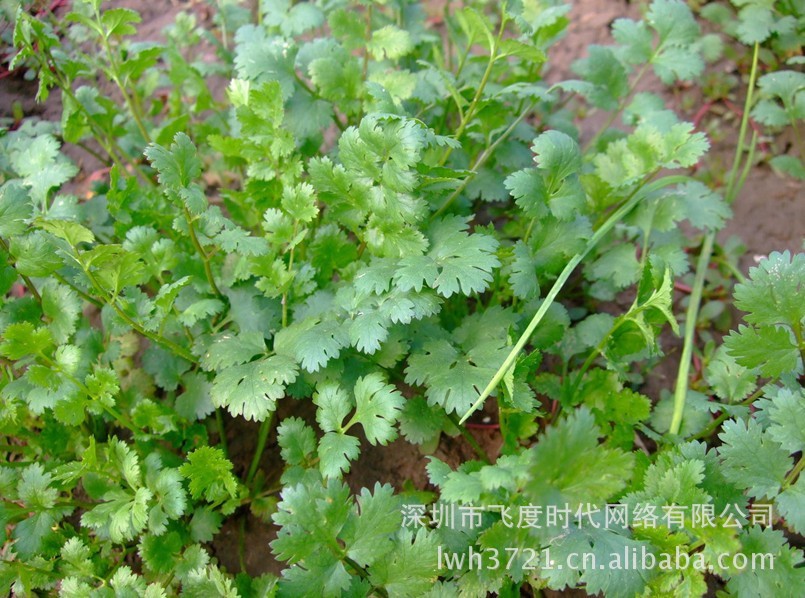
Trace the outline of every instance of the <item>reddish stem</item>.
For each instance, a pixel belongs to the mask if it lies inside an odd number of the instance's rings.
[[[497,423],[488,423],[490,424],[468,422],[464,425],[469,429],[492,430],[496,430],[500,428],[500,425]]]

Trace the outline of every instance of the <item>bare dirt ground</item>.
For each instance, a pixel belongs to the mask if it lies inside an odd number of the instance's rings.
[[[742,265],[744,272],[753,262],[753,256],[786,249],[794,252],[802,249],[805,232],[805,201],[802,184],[778,177],[766,164],[760,164],[751,171],[744,188],[734,207],[734,218],[720,235],[722,242],[730,235],[739,235],[748,249]],[[639,17],[640,5],[622,0],[577,0],[571,12],[568,34],[550,53],[549,81],[567,75],[572,61],[584,57],[588,44],[611,44],[610,25],[617,17]],[[363,450],[360,459],[352,465],[347,481],[353,490],[373,486],[377,482],[390,484],[400,491],[408,480],[416,489],[428,489],[425,467],[428,458],[416,447],[401,439],[387,446]],[[232,572],[240,571],[241,533],[244,533],[243,558],[246,570],[253,575],[268,571],[279,573],[282,567],[272,557],[268,543],[275,537],[276,528],[253,516],[245,508],[236,516],[230,518],[209,548],[222,565]],[[140,38],[149,40],[160,39],[162,30],[173,21],[178,11],[193,10],[201,23],[210,23],[210,5],[199,0],[115,0],[114,4],[134,9],[141,13]],[[15,75],[0,79],[0,116],[9,117],[16,102],[25,114],[53,120],[60,120],[60,106],[57,92],[46,105],[38,105],[33,100],[37,84]],[[257,425],[241,420],[228,420],[227,425],[230,454],[240,475],[247,469],[257,434]],[[476,456],[462,437],[451,438],[444,436],[434,456],[454,466]],[[276,435],[272,433],[262,464],[271,485],[273,472],[282,471]],[[497,430],[475,430],[471,431],[490,456],[495,457],[501,443]],[[657,368],[655,377],[645,391],[655,395],[659,388],[671,388],[674,363]],[[709,159],[721,164],[730,164],[735,136],[729,134],[713,149]],[[295,415],[314,421],[309,405],[290,400],[279,416]],[[86,170],[91,161],[84,154],[71,156]],[[603,119],[594,115],[584,128],[590,130]],[[661,87],[649,80],[646,88],[657,92]],[[669,104],[677,105],[674,95],[666,93]],[[576,591],[551,595],[585,595]],[[62,16],[65,10],[61,7],[55,15]],[[693,115],[682,113],[683,118],[692,119]]]

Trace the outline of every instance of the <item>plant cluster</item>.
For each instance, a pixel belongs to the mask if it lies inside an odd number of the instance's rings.
[[[713,41],[681,0],[653,0],[640,20],[615,20],[613,46],[593,46],[572,66],[573,78],[547,84],[550,49],[567,29],[569,6],[558,0],[448,3],[438,19],[412,0],[370,2],[262,0],[255,15],[236,0],[219,0],[212,30],[181,12],[160,43],[138,40],[136,11],[80,0],[61,23],[17,10],[12,67],[39,77],[38,99],[60,93],[61,123],[26,119],[8,124],[0,140],[0,356],[0,449],[7,457],[0,467],[0,591],[18,595],[101,596],[514,596],[529,590],[576,588],[611,596],[701,596],[715,584],[728,596],[801,595],[805,589],[803,554],[790,539],[805,532],[805,392],[803,388],[805,254],[771,253],[743,278],[728,250],[714,245],[754,157],[748,115],[771,127],[800,126],[805,114],[803,75],[789,69],[758,76],[758,51],[789,53],[802,18],[772,20],[764,37],[746,38],[761,3],[738,2],[738,37],[755,44],[738,150],[723,195],[689,174],[710,147],[706,136],[637,84],[648,76],[670,86],[702,77]],[[380,483],[353,494],[345,480],[363,453],[401,438],[431,453],[445,436],[460,436],[477,451],[477,459],[453,465],[429,456],[429,488],[403,489]],[[278,526],[270,550],[284,568],[280,577],[223,570],[208,550],[226,520],[250,513]],[[695,349],[698,310],[708,279],[740,277],[733,294],[745,320],[722,341]],[[694,556],[684,568],[530,567],[525,549],[550,550],[555,561],[579,553],[670,553]],[[678,384],[656,402],[639,392],[649,370],[661,360],[682,309],[674,288],[683,277],[692,277]],[[682,509],[683,520],[651,526],[602,524],[606,505]],[[586,520],[527,527],[509,525],[502,508],[566,506]],[[482,406],[496,418],[502,445],[492,460],[464,424]],[[239,418],[261,423],[246,467],[230,461],[227,440]],[[472,550],[514,554],[505,567],[439,566],[439,554]],[[82,175],[64,149],[96,159],[100,174],[87,198],[70,193]],[[480,507],[478,524],[437,525],[435,514],[456,507]],[[721,554],[772,554],[773,570],[722,564]],[[275,439],[284,467],[265,471],[262,456]],[[584,110],[609,115],[598,132],[574,117]],[[793,154],[775,157],[777,168],[796,174],[802,165]],[[713,525],[696,525],[695,506],[709,505]],[[422,525],[409,526],[402,515],[421,504]],[[759,524],[750,513],[770,504],[772,516]],[[694,352],[702,365],[692,377],[688,367]]]

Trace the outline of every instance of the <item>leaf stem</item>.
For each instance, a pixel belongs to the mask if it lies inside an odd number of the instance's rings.
[[[705,276],[712,254],[715,237],[715,232],[708,232],[704,239],[698,262],[694,284],[687,308],[683,346],[674,393],[674,411],[668,434],[675,435],[679,433],[687,395],[690,364],[693,349],[694,335],[700,307]],[[745,149],[745,140],[758,68],[759,44],[755,43],[750,76],[735,153],[727,184],[725,200],[729,206],[733,203],[744,183],[753,159],[757,133],[753,134],[746,161],[741,170],[741,163]]]
[[[205,273],[208,282],[214,294],[223,300],[225,299],[215,282],[212,270],[209,256],[201,245],[197,236],[193,222],[193,218],[187,207],[183,205],[183,211],[188,227],[188,232],[192,243],[197,252],[202,259]]]
[[[699,308],[707,272],[715,238],[715,233],[709,231],[704,238],[696,268],[696,273],[689,299],[684,330],[683,348],[677,373],[674,395],[674,404],[672,418],[668,434],[677,435],[680,430],[685,407],[688,387],[688,380]]]
[[[630,195],[627,199],[595,232],[588,242],[583,251],[573,256],[562,271],[532,319],[505,360],[471,408],[464,414],[459,423],[463,424],[483,403],[500,382],[508,371],[514,365],[515,361],[562,288],[566,283],[572,273],[585,257],[615,225],[619,222],[641,201],[645,194],[651,193],[665,186],[682,183],[689,180],[688,176],[678,175],[666,177],[651,184],[646,184],[656,173],[656,171],[646,176],[644,180]]]
[[[491,45],[489,60],[484,73],[469,107],[462,117],[457,130],[454,136],[455,140],[460,140],[464,132],[474,117],[477,109],[477,106],[487,85],[494,66],[498,58],[497,52],[505,27],[507,21],[504,14],[501,20],[497,37]],[[446,150],[439,162],[437,166],[443,166],[447,161],[453,150],[453,146],[449,146]]]
[[[482,167],[495,151],[500,144],[507,139],[512,132],[532,109],[535,104],[531,104],[524,110],[518,116],[500,136],[487,148],[480,154],[471,168],[471,172],[453,192],[449,195],[438,209],[432,214],[431,218],[436,218],[444,212],[468,185],[477,174],[477,170]]]
[[[246,485],[250,486],[255,476],[266,445],[268,436],[271,431],[274,413],[270,412],[267,418],[261,422],[258,434],[258,439],[249,469],[247,473],[246,481]]]
[[[801,456],[795,466],[788,474],[785,478],[783,484],[782,489],[784,490],[788,488],[795,483],[800,474],[805,468],[805,457]]]
[[[228,449],[227,440],[224,422],[222,412],[220,407],[216,407],[215,412],[216,425],[219,436],[219,443],[225,457],[228,457]]]
[[[730,415],[727,411],[723,411],[720,415],[711,421],[703,430],[692,436],[689,440],[695,440],[706,439],[711,436],[722,423],[730,417]],[[759,397],[763,394],[763,387],[760,387],[748,397],[739,403],[739,405],[744,406],[750,405]]]
[[[486,452],[480,445],[475,438],[463,424],[463,421],[459,421],[457,415],[451,412],[447,414],[449,419],[456,427],[460,433],[475,452],[481,461],[490,465],[491,460]]]
[[[92,273],[81,261],[78,255],[76,255],[76,261],[81,265],[82,269],[92,285],[105,304],[109,305],[130,327],[143,336],[162,346],[191,363],[198,365],[198,359],[187,349],[160,335],[147,330],[130,316],[118,305],[116,300],[108,296]]]

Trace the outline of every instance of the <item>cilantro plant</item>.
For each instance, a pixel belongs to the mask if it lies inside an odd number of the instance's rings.
[[[136,11],[80,0],[62,22],[39,19],[21,7],[15,15],[13,65],[39,77],[38,99],[61,100],[61,122],[24,119],[0,136],[0,357],[0,419],[5,463],[0,466],[0,590],[22,596],[377,596],[505,595],[575,588],[606,596],[703,595],[716,586],[736,596],[803,594],[803,555],[790,538],[803,532],[803,454],[804,254],[772,253],[735,286],[735,304],[746,320],[707,353],[701,377],[688,375],[699,303],[716,233],[729,217],[755,144],[744,142],[750,110],[770,127],[796,125],[802,104],[795,72],[758,74],[757,44],[736,156],[725,198],[690,173],[709,148],[708,138],[639,84],[651,77],[668,86],[702,77],[709,42],[689,7],[679,0],[653,0],[641,20],[615,20],[612,46],[590,46],[564,81],[546,83],[552,47],[567,29],[569,6],[558,1],[448,4],[439,16],[415,1],[258,2],[255,15],[235,0],[219,1],[211,30],[181,13],[159,43],[138,39]],[[428,456],[426,488],[386,479],[357,490],[350,482],[364,454],[417,444]],[[676,388],[649,397],[644,385],[680,327],[674,283],[690,271],[697,261]],[[228,569],[214,556],[224,525],[239,532],[240,571]],[[482,446],[467,423],[479,409],[494,418],[499,450]],[[606,506],[638,512],[676,508],[674,521],[610,520]],[[569,515],[534,526],[512,525],[511,513],[552,509]],[[432,455],[438,444],[468,445],[476,458],[451,464]],[[244,551],[272,553],[280,575],[247,570]],[[68,151],[98,163],[100,178],[84,196],[74,194],[87,179]],[[253,517],[274,526],[270,547],[255,545],[246,528]],[[584,552],[600,560],[564,568],[531,561],[528,549],[564,563]],[[662,568],[645,563],[668,554],[685,555],[684,565]],[[639,566],[612,565],[611,554],[643,554]],[[234,447],[243,442],[244,420],[256,423],[243,460]],[[479,513],[446,526],[444,516],[458,508]],[[773,559],[773,569],[749,567],[754,555]],[[598,130],[579,115],[604,113]],[[481,568],[458,555],[486,554]],[[210,49],[205,60],[193,59],[200,45]],[[494,553],[509,562],[492,568]]]

